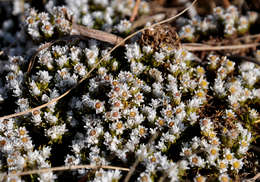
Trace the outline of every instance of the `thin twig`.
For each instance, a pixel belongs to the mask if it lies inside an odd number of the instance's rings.
[[[137,16],[138,10],[138,9],[140,5],[141,0],[136,0],[136,2],[131,16],[130,21],[133,22],[134,21],[136,16]]]
[[[203,44],[200,46],[191,46],[188,44],[182,44],[182,47],[188,50],[189,51],[213,51],[222,50],[226,50],[241,49],[254,48],[260,45],[259,43],[254,43],[252,44],[235,45],[219,46],[211,46]]]
[[[100,169],[98,168],[109,169],[125,171],[129,171],[129,168],[126,168],[114,166],[105,166],[107,165],[102,166],[86,165],[77,165],[75,166],[65,166],[57,167],[47,168],[35,170],[28,171],[15,173],[6,174],[6,175],[13,176],[20,176],[36,174],[49,172],[52,171],[63,171],[67,170],[82,169]]]
[[[190,7],[185,8],[185,9],[176,15],[174,16],[159,22],[147,27],[145,27],[133,33],[125,38],[116,45],[92,67],[90,71],[86,73],[86,75],[75,85],[70,89],[58,97],[53,99],[50,101],[44,104],[34,108],[21,112],[8,115],[1,117],[0,116],[0,120],[8,119],[11,118],[27,114],[36,110],[39,110],[58,101],[62,98],[66,96],[68,94],[75,88],[90,76],[90,75],[104,59],[105,59],[116,49],[120,46],[125,43],[125,41],[131,38],[141,32],[148,29],[164,23],[169,22],[180,16],[184,13],[192,6],[198,1],[196,0],[194,0]]]
[[[253,35],[248,35],[237,38],[236,40],[242,40],[246,39],[259,38],[260,36],[260,34],[255,34]]]
[[[245,180],[245,182],[254,182],[258,180],[259,178],[260,180],[260,173],[257,174],[252,178]]]

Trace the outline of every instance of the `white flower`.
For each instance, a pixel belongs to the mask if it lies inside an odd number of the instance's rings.
[[[86,57],[89,65],[92,66],[96,63],[96,60],[98,56],[99,51],[98,48],[94,47],[91,49],[86,48],[85,51]]]
[[[42,83],[50,83],[50,81],[52,78],[52,76],[50,76],[48,71],[43,71],[39,70],[41,71],[37,72],[38,80]]]
[[[93,27],[94,23],[93,19],[90,13],[85,13],[87,14],[83,15],[82,19],[80,20],[82,20],[82,24],[90,28]]]
[[[193,154],[187,159],[189,159],[191,167],[197,166],[198,167],[204,167],[205,166],[205,162],[204,159],[203,159],[199,156],[195,155],[197,154]]]
[[[145,69],[147,67],[145,66],[140,62],[138,62],[132,61],[130,67],[132,73],[137,75],[141,74]]]
[[[34,80],[33,79],[30,83],[32,94],[36,96],[39,96],[41,92],[39,88],[37,86]]]
[[[162,62],[165,57],[166,56],[164,52],[155,52],[153,58],[154,56],[154,59],[158,62]]]
[[[60,125],[54,126],[46,130],[45,131],[46,135],[50,137],[52,140],[58,139],[60,137],[67,131],[66,126],[67,125],[64,124]]]
[[[126,49],[126,54],[125,52],[126,58],[129,60],[127,61],[131,61],[133,59],[140,59],[142,56],[140,49],[139,44],[137,44],[136,42],[133,44],[127,44],[125,45]]]
[[[147,54],[151,53],[153,50],[151,46],[147,45],[148,46],[143,46],[142,51],[143,49],[143,53],[144,52]]]
[[[122,32],[126,32],[126,31],[130,30],[131,26],[132,26],[131,22],[125,19],[123,20],[120,21],[120,22],[116,27],[118,31],[122,33]]]
[[[74,67],[75,72],[79,74],[81,77],[85,76],[87,72],[86,71],[86,67],[81,63],[77,63]]]

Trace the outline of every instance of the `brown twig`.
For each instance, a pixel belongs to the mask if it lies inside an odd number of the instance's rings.
[[[245,180],[245,182],[254,182],[258,180],[259,178],[260,180],[260,173],[257,174],[252,178]]]
[[[101,168],[106,169],[120,170],[125,171],[130,171],[128,170],[130,169],[121,167],[113,166],[105,166],[107,165],[102,166],[86,165],[78,165],[74,166],[65,166],[57,167],[47,168],[36,170],[34,170],[17,173],[6,174],[6,175],[13,176],[20,176],[36,174],[49,172],[52,171],[61,171],[77,169],[97,169]]]
[[[229,0],[222,0],[223,5],[226,9],[227,8],[231,5],[230,4]]]
[[[136,16],[137,16],[138,10],[138,9],[140,5],[141,0],[136,0],[136,2],[131,16],[130,21],[133,22],[134,21]]]
[[[241,49],[254,48],[260,45],[259,43],[254,43],[252,44],[236,45],[219,46],[211,46],[203,44],[202,44],[198,46],[197,46],[193,44],[192,45],[188,44],[182,44],[182,47],[190,51],[213,51],[222,50],[226,50]]]
[[[120,45],[124,45],[122,43],[123,38],[120,37],[114,34],[109,33],[102,31],[94,29],[91,29],[84,26],[73,23],[72,26],[72,30],[73,34],[84,36],[99,40],[105,42],[107,42],[113,45],[116,45],[120,43]]]

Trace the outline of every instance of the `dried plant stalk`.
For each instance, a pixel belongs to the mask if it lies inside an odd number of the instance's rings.
[[[124,39],[116,35],[102,31],[94,29],[91,29],[84,26],[73,23],[72,26],[72,30],[73,34],[77,34],[83,36],[89,37],[95,39],[105,42],[107,42],[113,45],[116,45],[120,43],[121,46],[123,42],[121,41]]]
[[[46,168],[37,170],[33,170],[24,172],[13,173],[7,174],[5,175],[14,176],[20,176],[36,174],[49,172],[52,171],[61,171],[77,169],[101,169],[99,168],[105,169],[109,169],[125,171],[130,171],[128,170],[130,169],[121,167],[113,166],[109,166],[103,165],[103,166],[85,165],[76,165],[74,166],[64,166],[58,167]]]
[[[136,16],[137,16],[138,10],[141,0],[136,0],[136,2],[131,16],[130,21],[133,22],[134,21]]]

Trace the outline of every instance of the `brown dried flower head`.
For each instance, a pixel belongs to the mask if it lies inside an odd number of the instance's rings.
[[[164,25],[159,25],[154,27],[150,29],[144,30],[144,32],[142,34],[140,41],[141,45],[146,46],[150,46],[155,50],[157,50],[166,46],[172,48],[178,48],[180,45],[180,40],[177,33],[176,32],[174,27],[173,27],[169,24],[162,24]]]

